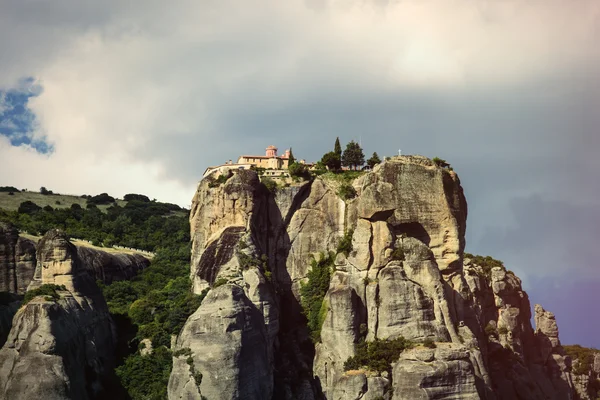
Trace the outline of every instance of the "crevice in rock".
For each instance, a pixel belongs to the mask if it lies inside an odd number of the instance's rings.
[[[431,240],[430,236],[422,224],[418,222],[406,222],[408,223],[403,223],[392,226],[392,232],[396,237],[404,235],[410,237],[414,238],[420,241],[429,247]]]

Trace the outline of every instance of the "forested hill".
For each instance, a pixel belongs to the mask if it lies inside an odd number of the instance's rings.
[[[94,196],[85,195],[81,196],[56,195],[43,188],[42,192],[15,192],[14,190],[0,191],[0,221],[11,222],[21,231],[36,235],[42,235],[50,229],[56,228],[64,230],[69,236],[91,241],[94,245],[110,247],[116,245],[151,251],[155,251],[160,247],[176,247],[181,243],[189,242],[188,211],[174,204],[158,202],[140,194],[128,194],[121,200],[104,193]]]
[[[32,192],[19,192],[11,187],[0,188],[0,221],[11,222],[21,231],[36,235],[42,235],[52,228],[62,229],[71,237],[89,240],[98,246],[118,245],[156,252],[150,266],[130,280],[117,281],[109,285],[99,283],[117,328],[118,338],[116,357],[118,382],[111,388],[114,398],[135,399],[166,399],[167,384],[172,364],[170,346],[172,335],[178,334],[188,317],[198,308],[203,297],[191,293],[189,275],[190,249],[189,211],[173,204],[158,202],[140,194],[130,194],[121,199],[116,199],[105,193],[95,196],[69,196],[52,194],[47,189],[45,194]],[[143,357],[138,348],[144,346],[142,339],[147,339],[147,344],[154,349]]]

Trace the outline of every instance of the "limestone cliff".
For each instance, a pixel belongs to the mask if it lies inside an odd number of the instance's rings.
[[[47,296],[36,297],[17,311],[7,340],[0,352],[0,399],[86,399],[101,397],[108,377],[112,374],[115,341],[113,323],[101,293],[79,257],[77,251],[64,234],[58,231],[50,231],[43,237],[38,245],[36,274],[42,284],[64,285],[65,290],[58,291],[58,299]]]
[[[0,222],[0,292],[5,292],[17,294],[24,294],[33,277],[36,261],[35,243],[30,240],[20,237],[16,228],[9,223]]]
[[[569,357],[563,352],[551,316],[536,307],[537,330],[532,329],[530,304],[518,278],[501,268],[489,271],[464,258],[467,207],[458,176],[423,156],[393,157],[352,182],[358,196],[345,202],[336,194],[339,183],[326,177],[268,192],[253,171],[237,171],[223,183],[210,176],[199,183],[190,214],[192,245],[191,275],[196,293],[211,289],[199,309],[188,320],[176,341],[174,366],[169,385],[169,399],[307,399],[576,399]],[[314,259],[334,251],[345,233],[351,235],[352,251],[337,254],[329,288],[323,302],[323,324],[317,345],[310,340],[299,293]],[[365,369],[344,371],[344,361],[356,354],[356,345],[362,341],[388,340],[404,337],[417,345],[403,353],[388,372],[376,373]],[[419,344],[435,341],[435,350]]]

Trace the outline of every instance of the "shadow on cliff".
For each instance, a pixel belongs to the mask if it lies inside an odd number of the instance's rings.
[[[320,383],[313,375],[313,362],[315,354],[315,348],[310,338],[306,319],[302,312],[302,307],[293,292],[293,281],[287,269],[287,262],[292,245],[287,228],[294,214],[311,194],[312,182],[305,185],[294,195],[292,203],[286,215],[282,215],[281,209],[277,204],[274,195],[270,193],[266,195],[268,212],[267,232],[260,232],[262,237],[268,238],[265,243],[261,243],[265,248],[269,257],[269,266],[273,273],[273,282],[279,305],[279,324],[278,343],[275,348],[274,357],[275,362],[273,399],[300,398],[310,398],[310,396],[302,396],[302,393],[311,392],[315,399],[324,399]],[[254,215],[258,219],[262,210],[255,210]],[[261,223],[254,223],[256,227]]]

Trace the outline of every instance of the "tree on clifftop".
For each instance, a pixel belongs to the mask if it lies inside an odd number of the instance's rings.
[[[367,160],[367,165],[371,168],[380,163],[381,163],[381,160],[376,152],[374,152],[371,158]]]
[[[290,146],[289,153],[288,162],[288,166],[290,166],[295,163],[295,159],[292,152],[292,148]]]
[[[335,143],[334,148],[334,152],[341,160],[342,155],[342,151],[341,146],[339,139],[339,137],[337,137]]]
[[[329,152],[322,156],[321,163],[324,165],[330,170],[332,171],[336,171],[340,169],[341,167],[341,160],[339,156],[334,152]]]
[[[363,151],[359,144],[351,140],[347,145],[346,149],[342,156],[342,165],[356,169],[356,167],[364,165],[365,160]]]

